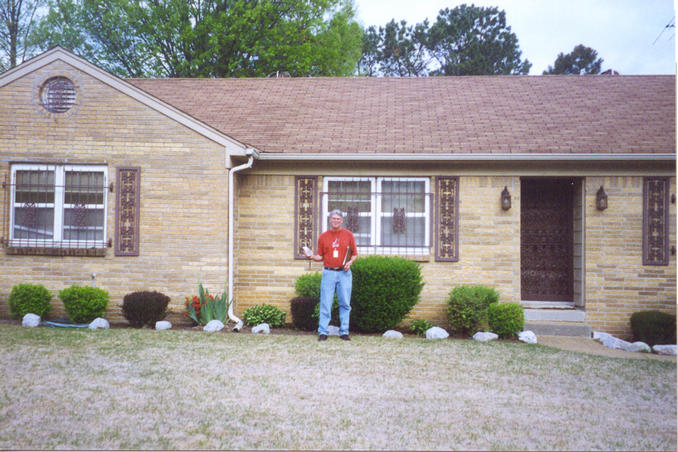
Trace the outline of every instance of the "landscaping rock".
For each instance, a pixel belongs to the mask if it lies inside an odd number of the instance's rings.
[[[519,333],[518,338],[521,341],[530,344],[536,344],[537,342],[537,337],[534,332],[527,330],[529,331],[523,331]]]
[[[339,336],[339,327],[331,325],[329,326],[328,327],[328,335],[331,336]]]
[[[618,349],[626,351],[630,351],[632,345],[631,343],[615,337],[610,334],[606,333],[598,332],[593,332],[593,339],[599,341],[603,345],[609,348]]]
[[[649,345],[643,342],[639,341],[631,344],[629,350],[630,351],[634,352],[638,352],[651,353],[651,349]]]
[[[498,339],[498,335],[494,333],[490,332],[478,332],[473,335],[473,339],[477,341],[483,342],[487,342],[492,341]]]
[[[251,333],[254,334],[270,334],[270,326],[266,323],[262,323],[252,328]]]
[[[658,354],[663,355],[671,355],[676,356],[676,345],[656,345],[653,347],[653,351]]]
[[[449,333],[445,330],[439,327],[432,327],[426,331],[426,339],[444,339],[448,337],[449,337]]]
[[[401,339],[403,338],[403,334],[397,331],[393,330],[388,330],[381,336],[385,338]]]
[[[88,328],[93,330],[98,329],[109,329],[110,325],[108,321],[102,318],[95,318],[88,326]]]
[[[212,320],[206,324],[203,329],[204,331],[209,332],[217,332],[224,328],[225,325],[220,321],[218,320]]]
[[[172,325],[169,321],[157,321],[155,325],[155,329],[158,330],[164,330],[171,329]]]
[[[29,327],[36,327],[40,325],[40,316],[30,313],[24,316],[22,320],[22,326]]]

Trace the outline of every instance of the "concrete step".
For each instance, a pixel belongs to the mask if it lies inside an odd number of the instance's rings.
[[[573,308],[567,309],[532,309],[526,308],[524,311],[526,321],[543,322],[584,322],[586,318],[585,310],[582,310]]]
[[[585,324],[582,322],[569,322],[547,321],[529,321],[526,319],[523,329],[533,331],[538,336],[542,335],[553,336],[564,336],[591,337],[592,330],[590,326]]]

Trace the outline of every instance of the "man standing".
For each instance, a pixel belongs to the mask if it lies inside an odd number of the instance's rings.
[[[340,322],[339,335],[342,340],[350,341],[349,334],[350,302],[352,286],[352,274],[350,269],[358,254],[355,239],[352,231],[342,228],[343,220],[343,213],[337,209],[329,214],[330,228],[319,236],[316,254],[311,254],[308,258],[318,262],[322,261],[324,265],[321,283],[318,336],[319,341],[327,340],[329,323],[331,316],[331,310],[335,292],[338,299]]]

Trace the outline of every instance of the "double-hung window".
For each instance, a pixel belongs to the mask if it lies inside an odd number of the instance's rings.
[[[322,200],[323,210],[323,232],[329,228],[328,213],[337,208],[345,214],[344,227],[353,232],[360,252],[367,254],[428,255],[430,246],[431,214],[430,178],[408,178],[368,177],[351,178],[339,177],[324,177]]]
[[[105,248],[106,242],[107,166],[70,165],[13,164],[11,170],[10,247],[79,248]]]

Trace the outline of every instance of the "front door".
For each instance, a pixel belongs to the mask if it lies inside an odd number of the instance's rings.
[[[555,178],[521,179],[521,296],[523,301],[573,301],[573,213],[574,183],[573,179]]]

